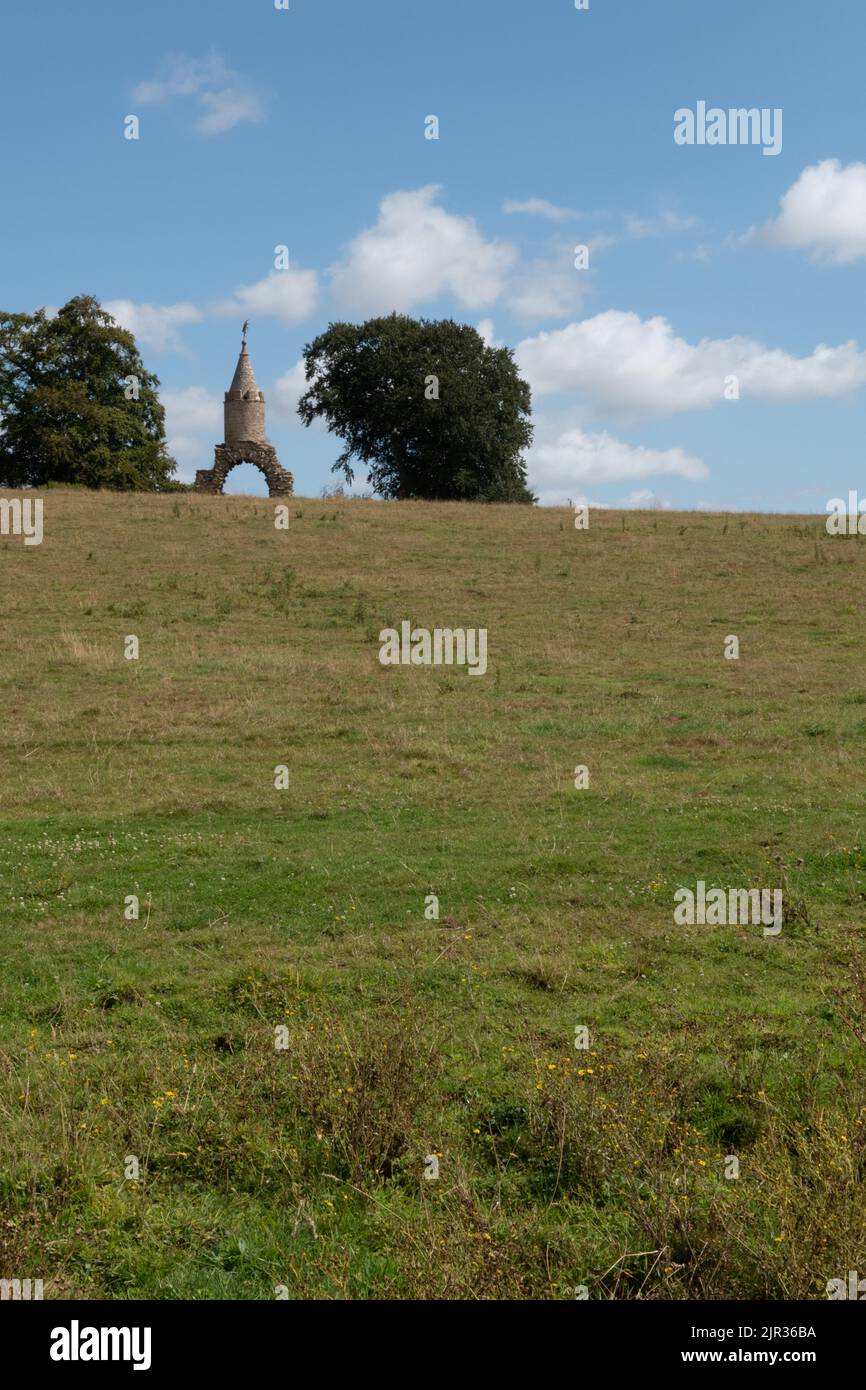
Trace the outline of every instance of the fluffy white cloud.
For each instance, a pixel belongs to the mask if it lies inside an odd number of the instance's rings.
[[[574,255],[572,247],[562,247],[557,255],[520,265],[509,278],[505,298],[509,308],[519,320],[563,319],[578,311],[582,302],[587,272],[574,268]]]
[[[167,429],[179,434],[204,433],[212,435],[222,427],[223,415],[223,402],[222,397],[210,392],[204,387],[197,386],[174,390],[163,391],[160,397],[166,412]],[[220,442],[214,438],[214,443]]]
[[[197,323],[204,317],[200,310],[191,302],[181,302],[171,305],[137,304],[131,300],[119,299],[106,302],[103,307],[120,325],[133,333],[140,345],[156,351],[183,351],[183,346],[178,330],[187,325]]]
[[[838,159],[827,159],[805,169],[781,198],[779,216],[762,228],[753,228],[746,236],[745,240],[762,240],[775,246],[809,248],[818,257],[826,257],[838,263],[847,263],[866,256],[866,163],[855,162],[843,167]]]
[[[472,309],[485,308],[503,300],[518,318],[532,320],[568,318],[579,310],[584,286],[573,264],[573,249],[568,245],[557,247],[549,257],[523,261],[512,244],[485,240],[472,219],[451,214],[439,205],[440,187],[433,185],[416,191],[390,194],[382,200],[377,225],[361,233],[349,246],[346,260],[332,268],[332,284],[336,301],[358,314],[409,310],[414,305],[435,300],[443,294],[452,294],[462,306]]]
[[[176,390],[164,390],[160,397],[166,413],[166,431],[169,453],[178,461],[180,478],[185,481],[191,480],[193,469],[212,466],[214,445],[222,440],[223,432],[223,399],[200,386]]]
[[[263,119],[264,113],[260,98],[250,82],[228,68],[220,56],[213,54],[201,59],[190,59],[180,56],[169,59],[160,78],[140,83],[132,90],[132,102],[141,106],[163,104],[175,98],[194,98],[202,111],[194,127],[200,135],[209,136],[224,133],[243,121],[257,122]]]
[[[332,289],[337,303],[346,311],[361,314],[401,312],[450,292],[465,308],[480,309],[495,303],[502,291],[506,273],[516,258],[516,250],[508,244],[486,241],[471,218],[451,214],[437,204],[441,187],[432,185],[420,189],[390,194],[381,201],[376,225],[361,232],[349,245],[344,260],[331,268]]]
[[[549,440],[533,446],[527,459],[529,484],[544,505],[575,497],[577,489],[591,485],[642,479],[659,474],[671,474],[690,479],[705,478],[709,473],[702,460],[677,448],[662,450],[630,445],[604,432],[587,432],[579,428],[570,428]],[[651,493],[631,494],[649,498]]]
[[[365,229],[348,246],[343,260],[331,267],[331,285],[340,310],[358,315],[406,311],[449,294],[463,307],[483,310],[503,301],[517,318],[528,320],[565,319],[579,312],[586,286],[586,273],[574,267],[574,247],[570,242],[551,246],[545,254],[534,259],[522,259],[513,243],[487,240],[471,218],[450,213],[440,205],[441,186],[433,184],[417,190],[392,193],[381,200],[376,226]],[[626,218],[621,233],[599,233],[586,239],[591,255],[619,241],[680,233],[694,224],[696,219],[665,211],[652,219]],[[580,214],[534,197],[525,201],[505,200],[503,210],[562,222]]]
[[[250,285],[239,287],[232,295],[213,306],[213,312],[224,317],[244,317],[263,316],[274,317],[287,326],[292,326],[309,317],[315,309],[318,299],[318,275],[316,271],[290,268],[271,272],[267,277]]]
[[[554,222],[559,222],[576,219],[580,214],[571,209],[558,206],[544,199],[532,198],[523,201],[511,200],[505,200],[502,211],[508,214],[522,214],[541,217]]]
[[[275,383],[271,398],[274,414],[279,418],[301,424],[297,412],[297,406],[300,398],[307,388],[304,361],[302,357],[280,377]]]
[[[305,373],[305,364],[302,357],[276,381],[270,395],[270,409],[274,417],[301,430],[306,429],[297,413],[297,407],[301,396],[308,388]],[[308,429],[327,433],[327,423],[320,418],[315,418]]]
[[[866,352],[860,352],[853,341],[836,347],[818,346],[809,357],[800,358],[746,338],[704,339],[694,345],[677,336],[663,317],[642,320],[634,313],[612,310],[521,341],[516,350],[518,364],[537,395],[558,392],[582,392],[594,406],[631,416],[652,417],[713,406],[723,401],[726,377],[737,376],[740,394],[777,402],[844,395],[866,382]]]

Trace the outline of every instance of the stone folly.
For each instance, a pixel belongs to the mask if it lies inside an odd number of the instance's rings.
[[[227,474],[238,464],[249,463],[257,467],[266,477],[271,498],[293,494],[293,475],[281,466],[275,449],[268,441],[265,430],[265,398],[256,381],[247,349],[245,323],[240,354],[231,385],[224,398],[224,443],[216,445],[214,468],[196,471],[194,491],[221,495]]]

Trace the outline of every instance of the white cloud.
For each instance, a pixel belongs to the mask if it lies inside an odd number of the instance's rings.
[[[213,306],[213,312],[223,317],[242,317],[263,316],[274,317],[287,326],[292,326],[309,317],[316,307],[318,296],[318,275],[316,271],[290,268],[272,272],[262,280],[235,290],[232,295]]]
[[[240,123],[261,121],[265,116],[258,96],[252,91],[233,86],[229,86],[213,92],[203,92],[200,97],[204,111],[195,124],[194,130],[205,137],[224,133]]]
[[[586,272],[574,267],[574,245],[563,242],[536,259],[522,259],[513,243],[487,240],[471,218],[450,213],[440,205],[441,186],[433,184],[417,190],[392,193],[381,199],[377,224],[364,230],[350,243],[342,260],[331,268],[332,291],[341,310],[360,315],[406,311],[449,294],[468,309],[486,309],[501,301],[521,320],[565,319],[579,312],[586,288]],[[600,233],[586,239],[591,258],[602,249],[623,240],[678,233],[694,225],[696,219],[665,211],[651,219],[626,218],[621,233]],[[522,201],[506,200],[503,209],[559,221],[581,215],[539,198]]]
[[[277,417],[297,424],[301,423],[297,414],[297,407],[300,397],[307,389],[304,358],[300,359],[284,373],[275,383],[271,396],[274,413]]]
[[[275,383],[269,398],[271,404],[269,408],[275,418],[299,429],[306,429],[297,413],[298,402],[307,389],[309,384],[306,379],[304,358],[300,359],[284,373]],[[322,419],[316,416],[309,427],[313,431],[327,432],[327,423]]]
[[[213,446],[221,441],[223,436],[223,399],[199,385],[178,390],[163,390],[160,397],[165,410],[168,451],[179,463],[178,475],[184,481],[190,481],[194,469],[213,466]]]
[[[166,412],[167,428],[178,434],[205,433],[213,436],[221,430],[223,421],[223,399],[200,385],[176,390],[166,390],[161,393],[161,400]],[[214,443],[219,443],[220,439],[214,438]]]
[[[345,259],[331,268],[332,289],[342,309],[361,314],[403,312],[448,293],[469,309],[482,309],[496,302],[502,291],[506,273],[516,258],[516,250],[508,244],[486,241],[471,218],[451,214],[437,204],[441,187],[434,184],[420,189],[390,194],[381,200],[377,224],[361,232],[348,246]]]
[[[809,357],[800,358],[746,338],[704,339],[694,345],[677,336],[663,317],[642,320],[634,313],[612,310],[524,340],[516,348],[517,362],[536,395],[557,392],[583,392],[594,406],[633,416],[652,417],[713,406],[723,401],[726,377],[738,376],[740,395],[781,402],[847,394],[866,382],[866,352],[860,352],[853,341],[836,347],[818,346]]]
[[[580,214],[572,209],[560,207],[544,199],[536,198],[531,198],[523,201],[509,200],[504,201],[502,211],[507,214],[522,214],[541,217],[551,221],[558,222],[576,219]]]
[[[618,230],[598,233],[588,239],[587,243],[592,256],[597,251],[636,241],[680,235],[698,225],[698,219],[692,215],[682,215],[667,209],[655,216],[643,217],[632,214],[625,214]]]
[[[574,248],[562,247],[557,255],[519,265],[509,279],[505,297],[509,307],[518,319],[527,320],[560,319],[568,317],[578,311],[582,302],[587,271],[574,268]]]
[[[592,259],[597,251],[605,250],[610,246],[619,244],[622,238],[615,234],[601,232],[590,237],[586,242],[590,255],[590,264],[592,264]]]
[[[493,348],[498,348],[503,345],[495,339],[494,325],[492,319],[486,318],[480,321],[476,326],[476,330],[484,342],[486,346]]]
[[[669,498],[657,494],[650,489],[639,489],[633,491],[620,500],[614,501],[589,499],[584,493],[578,493],[565,499],[573,505],[583,504],[592,510],[640,509],[645,510],[671,510],[674,506]],[[560,502],[545,502],[545,505],[560,505]],[[695,509],[701,504],[695,503],[691,509]]]
[[[625,497],[620,505],[625,507],[638,509],[669,510],[672,505],[669,499],[658,495],[650,489],[640,489],[631,492]]]
[[[709,474],[702,460],[677,448],[662,450],[630,445],[604,432],[587,432],[579,428],[570,428],[547,441],[533,446],[528,457],[528,479],[531,489],[538,494],[541,502],[548,505],[575,496],[576,488],[622,481],[638,480],[661,474],[675,475],[689,479],[701,479]],[[635,495],[650,497],[648,493]]]
[[[599,232],[582,239],[582,243],[554,245],[548,257],[518,263],[509,277],[504,297],[507,304],[518,319],[540,321],[573,317],[582,306],[588,285],[588,276],[598,254],[608,248],[626,242],[679,234],[694,226],[698,219],[666,210],[653,218],[641,218],[631,215],[624,217],[621,231]],[[589,253],[589,268],[577,269],[574,264],[576,244],[585,244]]]
[[[775,246],[811,249],[816,257],[824,257],[841,264],[866,257],[866,163],[855,162],[843,167],[838,159],[827,159],[805,169],[781,198],[779,216],[762,228],[752,228],[743,240],[762,241]]]
[[[137,304],[131,300],[119,299],[106,302],[103,307],[122,327],[133,333],[140,345],[158,352],[168,351],[183,352],[183,345],[177,329],[200,322],[203,316],[198,307],[189,302],[181,302],[171,305]]]
[[[633,215],[626,215],[624,222],[625,232],[628,238],[638,240],[666,235],[675,235],[680,234],[694,227],[698,219],[691,215],[682,216],[671,210],[664,210],[657,217],[643,218]]]
[[[140,83],[132,90],[132,100],[142,105],[161,104],[175,97],[186,97],[196,95],[203,89],[215,86],[225,81],[228,74],[223,60],[215,53],[206,58],[189,60],[181,56],[170,58],[164,66],[164,77]]]
[[[692,261],[702,264],[708,264],[713,254],[712,248],[706,242],[697,242],[691,250],[687,251],[678,251],[674,258],[677,262]]]
[[[138,84],[131,93],[132,102],[142,106],[163,104],[175,98],[194,98],[202,111],[194,127],[197,133],[206,136],[222,134],[244,121],[257,122],[265,118],[262,103],[251,82],[229,69],[219,55],[212,54],[202,59],[188,59],[180,55],[168,60],[161,77]]]

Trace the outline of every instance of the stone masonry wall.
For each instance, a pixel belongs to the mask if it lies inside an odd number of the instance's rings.
[[[221,495],[227,474],[237,465],[246,462],[258,467],[268,481],[269,497],[289,496],[293,494],[294,476],[279,464],[276,451],[272,446],[252,440],[217,445],[215,449],[215,461],[213,469],[197,471],[194,486],[196,492]]]

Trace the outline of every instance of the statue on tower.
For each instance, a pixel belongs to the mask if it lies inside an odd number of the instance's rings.
[[[245,319],[242,329],[242,348],[246,348],[246,342],[248,329],[249,325],[249,321]]]

